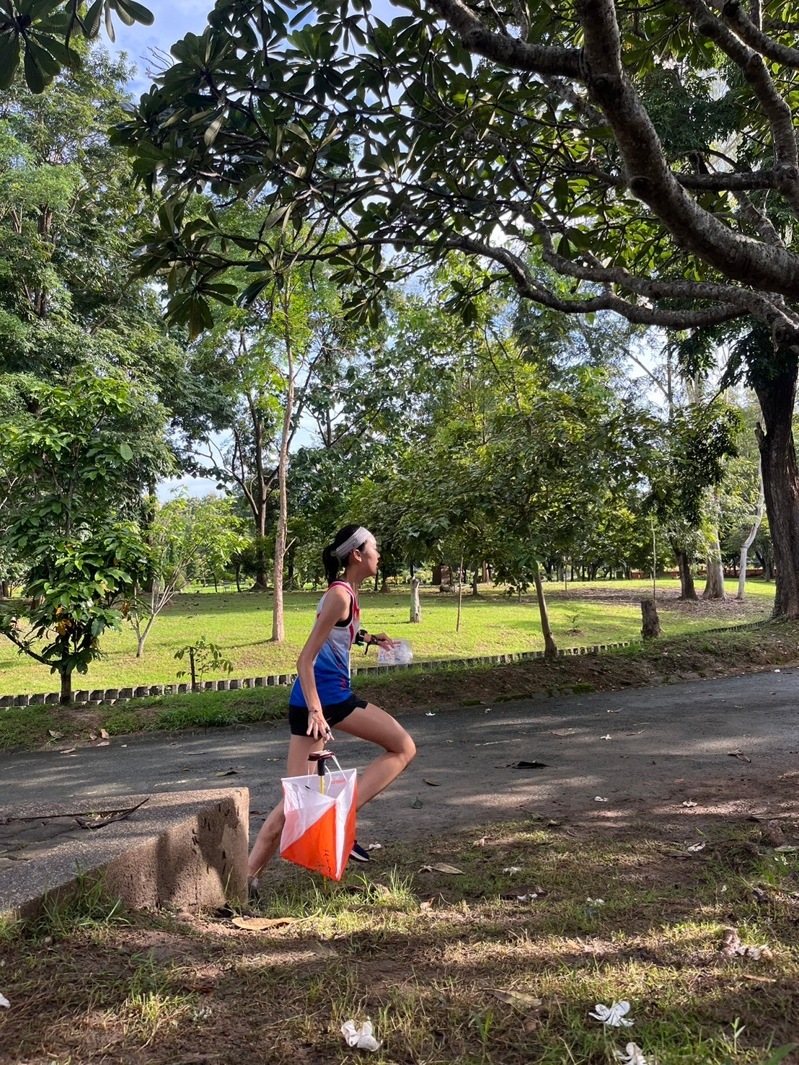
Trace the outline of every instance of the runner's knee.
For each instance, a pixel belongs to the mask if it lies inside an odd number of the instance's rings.
[[[416,747],[412,738],[408,733],[404,733],[397,747],[398,748],[394,753],[401,757],[404,766],[406,766],[414,759],[416,752]]]

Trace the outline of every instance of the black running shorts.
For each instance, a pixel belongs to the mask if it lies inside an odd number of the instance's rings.
[[[352,693],[343,701],[323,706],[324,717],[331,728],[336,726],[356,708],[366,708],[368,704],[367,700],[361,698]],[[289,720],[291,735],[306,736],[308,727],[308,709],[304,707],[298,707],[289,705]]]

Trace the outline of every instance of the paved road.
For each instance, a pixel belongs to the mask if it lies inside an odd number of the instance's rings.
[[[416,836],[518,815],[520,810],[605,822],[631,822],[640,816],[672,818],[684,799],[694,798],[707,813],[785,811],[799,800],[799,669],[757,675],[566,698],[536,698],[518,702],[400,717],[416,739],[420,754],[405,775],[362,812],[361,838],[386,839]],[[98,796],[249,785],[253,810],[265,812],[277,797],[285,753],[286,729],[280,725],[262,725],[114,740],[110,746],[84,748],[67,755],[56,751],[0,755],[0,808],[48,801],[92,804]],[[363,764],[369,757],[369,746],[340,735],[334,747],[345,765]],[[546,768],[517,768],[520,760],[545,762]]]

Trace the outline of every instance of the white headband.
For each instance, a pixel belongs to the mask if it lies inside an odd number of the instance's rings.
[[[359,527],[345,542],[333,549],[333,552],[340,561],[344,560],[352,550],[361,546],[372,534],[365,527]]]

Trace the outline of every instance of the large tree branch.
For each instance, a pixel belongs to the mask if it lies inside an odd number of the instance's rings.
[[[759,25],[748,16],[739,0],[716,0],[716,6],[720,8],[722,18],[747,45],[762,55],[776,62],[789,67],[799,69],[799,50],[782,44],[762,31]]]
[[[777,90],[760,54],[744,45],[738,37],[718,18],[714,16],[703,0],[681,0],[684,7],[689,11],[698,30],[714,42],[739,68],[753,92],[769,122],[772,133],[778,188],[794,207],[799,209],[799,160],[791,110]]]
[[[431,5],[459,35],[465,47],[470,51],[508,68],[549,76],[559,76],[580,80],[582,72],[581,50],[549,46],[532,45],[511,37],[489,30],[462,0],[430,0]]]
[[[442,240],[445,246],[489,258],[503,267],[521,295],[549,308],[572,314],[611,310],[635,324],[652,325],[681,329],[718,324],[748,314],[745,308],[731,304],[719,304],[703,309],[673,310],[633,303],[618,296],[608,289],[594,296],[578,298],[560,296],[537,279],[522,259],[507,248],[499,247],[468,237],[453,235]]]
[[[613,132],[624,161],[631,191],[648,205],[684,250],[693,252],[730,278],[789,296],[799,296],[799,258],[783,249],[777,249],[737,233],[693,200],[670,171],[660,141],[649,116],[622,67],[619,34],[613,0],[578,0],[578,8],[585,35],[585,52],[590,97],[601,107]]]

